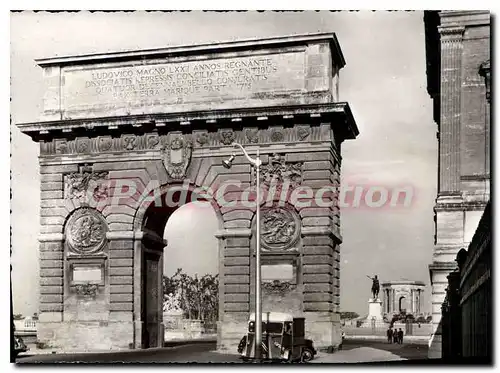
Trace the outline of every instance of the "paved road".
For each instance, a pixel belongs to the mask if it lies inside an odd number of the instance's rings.
[[[428,347],[427,343],[415,343],[391,344],[384,342],[379,341],[361,340],[346,340],[343,346],[343,350],[350,350],[363,347],[368,347],[389,352],[398,356],[402,358],[410,360],[415,359],[427,359]]]
[[[216,346],[215,342],[204,342],[195,344],[163,348],[161,349],[137,350],[118,352],[96,353],[54,354],[45,355],[21,356],[17,359],[17,363],[22,364],[45,363],[73,363],[77,362],[88,363],[109,363],[113,364],[120,363],[242,363],[237,354],[223,354],[215,351]],[[413,344],[394,345],[375,341],[345,341],[343,349],[333,354],[319,353],[313,363],[345,363],[386,361],[420,359],[425,359],[427,355],[427,345]]]
[[[54,354],[44,355],[20,356],[15,363],[21,364],[44,363],[73,363],[77,362],[88,363],[168,363],[240,363],[238,355],[223,354],[215,352],[216,345],[215,342],[209,342],[158,349],[136,350],[121,352],[94,353]]]

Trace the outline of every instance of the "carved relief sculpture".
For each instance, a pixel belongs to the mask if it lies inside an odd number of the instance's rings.
[[[58,154],[64,154],[68,152],[68,144],[66,140],[64,139],[60,140],[56,140],[55,143],[55,153]]]
[[[281,184],[286,181],[289,182],[291,187],[296,187],[302,183],[303,166],[302,162],[287,163],[282,155],[274,153],[269,159],[268,164],[261,166],[261,183],[268,186],[274,183]],[[255,180],[255,175],[252,179]]]
[[[81,208],[74,213],[68,220],[66,228],[66,239],[70,249],[73,253],[80,254],[94,254],[102,250],[106,239],[107,224],[102,215],[96,210],[89,208]]]
[[[136,148],[137,144],[137,137],[134,135],[127,135],[123,136],[123,145],[124,149],[128,150],[132,150]]]
[[[167,138],[163,147],[163,163],[167,172],[172,179],[181,180],[185,177],[186,171],[191,159],[192,149],[192,143],[180,133],[170,133]]]
[[[159,137],[157,134],[147,135],[147,148],[150,149],[155,149],[159,143],[160,141]]]
[[[280,130],[276,129],[271,132],[270,138],[272,142],[282,142],[284,139],[284,135],[283,130]]]
[[[259,133],[258,129],[247,129],[245,132],[246,137],[250,144],[251,143],[258,143],[259,141],[259,136],[258,138]]]
[[[88,283],[84,283],[86,284],[80,284],[74,285],[75,291],[77,294],[85,298],[90,298],[94,299],[96,296],[99,288],[98,284]]]
[[[90,196],[96,201],[102,200],[108,197],[108,188],[106,180],[109,172],[101,172],[83,171],[78,173],[72,173],[65,176],[65,199],[77,199],[82,203],[87,203]]]
[[[110,151],[112,147],[112,138],[110,137],[100,137],[98,140],[98,147],[99,151],[103,152],[106,151]]]
[[[196,139],[197,143],[201,146],[203,146],[208,143],[209,138],[207,133],[202,133],[198,135]]]
[[[264,209],[262,212],[261,225],[261,243],[264,249],[271,251],[276,251],[293,249],[293,247],[300,235],[300,219],[294,210],[278,207],[274,208]]]
[[[290,282],[277,280],[273,280],[272,282],[265,282],[261,285],[263,285],[264,292],[272,294],[283,295],[284,295],[293,288],[292,284]]]
[[[310,135],[311,131],[309,128],[305,127],[299,127],[297,130],[297,134],[300,141],[303,141]]]
[[[228,130],[226,131],[221,131],[220,134],[220,141],[225,145],[230,145],[234,142],[235,138],[235,135],[233,131],[232,130]]]
[[[76,140],[76,149],[78,153],[86,153],[90,151],[90,142],[88,138],[81,138]]]

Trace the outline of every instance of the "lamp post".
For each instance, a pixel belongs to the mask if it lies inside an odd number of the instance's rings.
[[[259,148],[257,148],[256,157],[255,159],[251,158],[241,144],[237,143],[233,143],[233,147],[239,147],[242,151],[249,163],[255,167],[256,171],[256,239],[255,282],[255,348],[254,346],[255,354],[255,358],[260,360],[262,356],[261,349],[262,351],[262,314],[261,291],[261,277],[260,238],[260,167],[262,163],[259,157]],[[230,169],[235,158],[235,153],[227,160],[223,161],[223,166]]]

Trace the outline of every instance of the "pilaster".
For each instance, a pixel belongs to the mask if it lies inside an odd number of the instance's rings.
[[[441,35],[441,103],[440,139],[439,194],[451,194],[458,193],[460,189],[460,128],[461,96],[460,92],[461,86],[461,74],[462,40],[465,27],[443,27],[438,29]]]

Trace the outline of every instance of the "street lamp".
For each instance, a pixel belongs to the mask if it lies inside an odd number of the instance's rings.
[[[256,171],[256,248],[255,295],[255,347],[254,347],[256,359],[261,359],[262,355],[261,351],[262,343],[262,314],[261,291],[261,277],[260,236],[260,167],[262,163],[259,157],[259,148],[257,148],[255,159],[251,158],[241,144],[237,143],[233,143],[233,146],[241,149],[249,163],[255,167]],[[229,159],[222,162],[225,168],[230,169],[235,158],[234,152]]]

